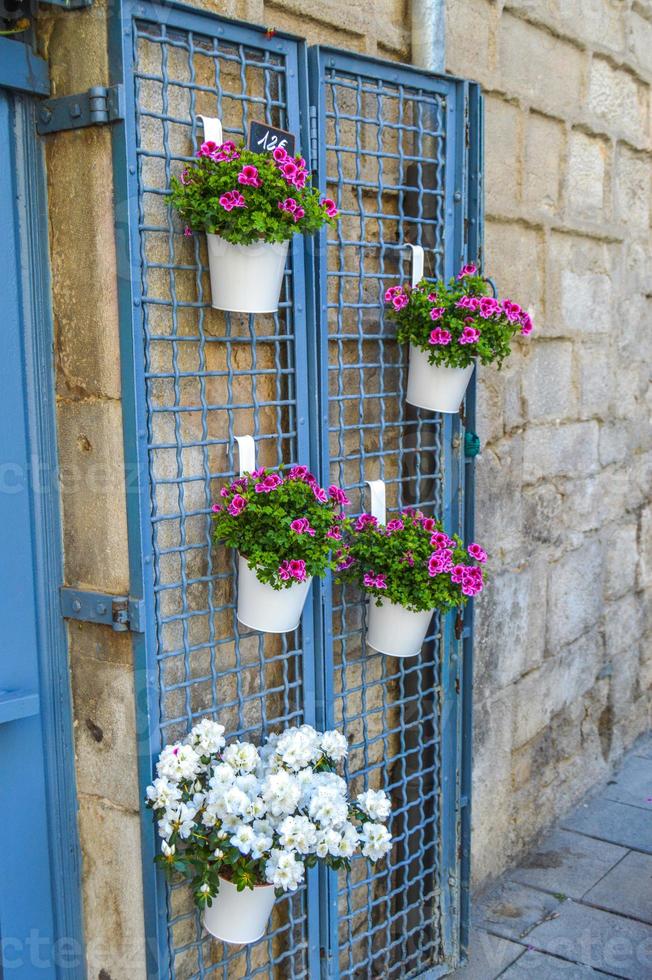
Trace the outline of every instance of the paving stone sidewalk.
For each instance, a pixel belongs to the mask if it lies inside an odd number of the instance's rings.
[[[453,974],[454,980],[585,980],[607,976],[638,980],[652,980],[652,732],[634,746],[604,789],[579,806],[530,853],[518,867],[508,872],[489,890],[474,899],[471,955],[467,965]]]

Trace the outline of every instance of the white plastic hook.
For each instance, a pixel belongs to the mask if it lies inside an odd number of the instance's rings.
[[[375,480],[371,481],[365,481],[370,488],[371,498],[371,504],[370,513],[377,519],[379,523],[384,525],[386,522],[386,488],[384,480]]]
[[[405,246],[412,250],[412,271],[411,284],[413,288],[422,280],[424,273],[424,250],[422,246],[409,243]]]
[[[203,141],[205,142],[210,141],[215,142],[217,145],[221,145],[223,141],[223,134],[221,120],[215,117],[210,117],[202,115],[196,116],[202,123],[204,136]]]
[[[233,436],[238,444],[239,456],[239,473],[241,477],[246,473],[250,473],[254,471],[256,467],[256,449],[254,440],[251,435],[245,435],[243,436]]]

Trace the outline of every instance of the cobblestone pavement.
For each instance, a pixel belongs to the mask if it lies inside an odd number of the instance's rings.
[[[467,965],[453,974],[454,980],[525,980],[585,980],[607,976],[639,980],[652,979],[652,733],[635,744],[605,788],[585,801],[540,842],[536,849],[488,890],[476,897],[474,904],[471,956]]]

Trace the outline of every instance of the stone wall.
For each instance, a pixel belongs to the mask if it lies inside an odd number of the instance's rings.
[[[646,647],[645,590],[652,586],[652,508],[647,507],[652,463],[645,396],[651,339],[646,327],[649,256],[649,81],[652,77],[652,4],[591,0],[491,3],[484,0],[447,0],[448,69],[478,79],[487,91],[487,269],[512,297],[534,307],[537,331],[501,372],[481,371],[479,416],[484,453],[478,463],[478,536],[492,554],[493,581],[478,614],[474,842],[476,882],[500,871],[527,842],[609,767],[621,751],[649,721],[650,643]],[[110,137],[106,128],[47,138],[59,431],[67,581],[120,593],[128,589]],[[70,634],[89,978],[136,980],[144,976],[133,662],[129,639],[99,626],[76,625]],[[368,54],[409,61],[409,0],[383,0],[372,5],[364,0],[225,0],[198,0],[196,6]],[[97,0],[89,11],[40,13],[38,39],[51,67],[55,95],[107,82],[106,0]]]
[[[477,535],[491,554],[493,577],[477,615],[473,852],[476,883],[501,871],[533,837],[609,771],[626,746],[649,724],[652,647],[650,636],[652,438],[650,428],[649,372],[652,352],[650,244],[650,83],[652,79],[652,4],[614,0],[447,0],[447,69],[481,81],[486,95],[486,268],[504,292],[534,309],[536,330],[501,371],[481,370],[478,421],[484,450],[477,466]]]

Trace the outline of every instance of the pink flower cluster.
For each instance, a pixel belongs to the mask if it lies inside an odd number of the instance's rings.
[[[245,165],[242,170],[238,175],[238,182],[243,185],[258,187],[262,186],[262,180],[259,176],[257,167],[250,165]]]
[[[481,338],[480,330],[471,326],[467,325],[463,329],[461,336],[459,338],[458,343],[463,345],[475,343]]]
[[[221,144],[217,144],[213,141],[207,141],[201,144],[200,148],[195,155],[198,157],[208,157],[216,162],[227,162],[233,160],[239,159],[240,155],[233,141],[228,140]]]
[[[451,571],[451,581],[457,584],[461,584],[461,590],[464,595],[471,596],[478,594],[482,591],[484,585],[482,571],[478,566],[468,566],[459,564],[453,567]]]
[[[288,581],[291,579],[301,582],[305,581],[307,577],[305,560],[300,559],[294,559],[290,560],[284,560],[278,568],[279,577],[284,581]]]
[[[394,533],[392,532],[403,530],[405,526],[404,522],[400,519],[397,518],[392,520],[387,523],[386,528],[386,532],[389,534]]]
[[[386,303],[391,303],[395,310],[397,311],[404,308],[408,303],[408,298],[401,286],[395,286],[387,289],[384,298]]]
[[[433,307],[430,312],[430,316],[431,320],[436,321],[440,319],[444,315],[445,311],[445,307]]]
[[[363,578],[363,584],[368,587],[372,588],[385,589],[387,588],[386,576],[382,574],[376,574],[372,572],[366,572]]]
[[[247,501],[241,495],[236,493],[227,508],[229,513],[233,516],[238,516],[243,512],[247,505]]]
[[[483,548],[479,544],[475,543],[471,543],[467,549],[468,554],[472,557],[477,561],[484,564],[487,560],[487,554]]]
[[[297,518],[291,522],[290,527],[296,534],[307,534],[310,536],[315,536],[315,531],[311,526],[307,518]]]
[[[294,199],[289,197],[282,202],[278,202],[279,209],[291,215],[295,223],[296,223],[303,218],[305,214],[305,210],[299,206],[298,202]]]
[[[492,297],[481,297],[463,296],[456,304],[457,308],[468,309],[471,313],[476,313],[485,320],[495,316],[504,316],[512,323],[521,325],[521,333],[526,336],[532,332],[533,324],[531,316],[518,304],[508,299],[500,301]]]
[[[450,332],[439,327],[432,330],[429,336],[429,344],[434,345],[447,345],[451,344],[452,336]]]
[[[477,266],[474,264],[467,264],[462,267],[457,275],[457,279],[460,280],[467,276],[472,276],[477,274]]]
[[[378,519],[371,514],[365,513],[359,516],[355,524],[355,530],[360,531],[368,527],[378,527]]]
[[[224,193],[219,199],[219,203],[225,210],[229,212],[234,208],[247,207],[243,194],[236,190],[235,190]]]
[[[254,489],[256,493],[269,493],[271,492],[283,483],[283,479],[278,473],[273,473],[264,477],[262,481],[255,484]],[[259,476],[262,475],[259,471],[256,471]],[[257,475],[252,473],[253,476]]]
[[[325,210],[328,217],[335,217],[339,214],[338,209],[335,203],[332,199],[324,198],[320,203]]]
[[[350,503],[349,499],[341,488],[335,485],[328,486],[328,494],[335,502],[341,506],[345,506]]]
[[[305,159],[301,158],[296,159],[288,155],[287,151],[282,147],[277,147],[273,152],[272,156],[279,170],[288,184],[299,189],[304,188],[308,177],[308,173]]]

